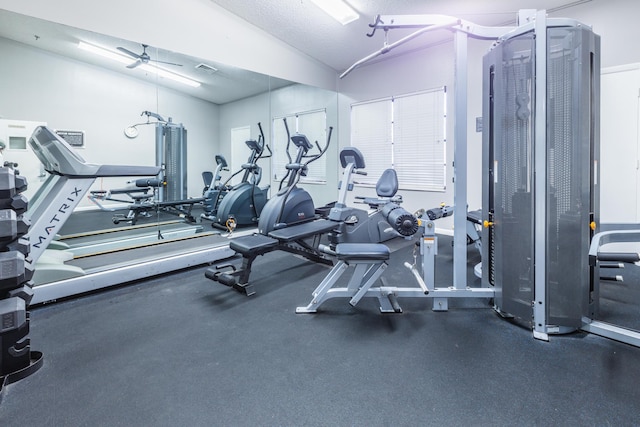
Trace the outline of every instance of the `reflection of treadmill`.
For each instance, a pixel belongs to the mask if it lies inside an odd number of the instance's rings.
[[[33,197],[30,206],[25,215],[32,222],[28,234],[31,244],[30,258],[36,262],[90,188],[97,177],[153,176],[158,174],[162,168],[151,166],[142,166],[98,165],[87,163],[61,138],[47,127],[41,126],[36,128],[29,141],[31,147],[50,175]]]
[[[234,252],[223,246],[198,247],[192,243],[188,250],[182,249],[180,253],[170,253],[156,254],[146,259],[130,255],[127,262],[122,262],[115,265],[106,265],[105,259],[101,264],[102,268],[87,270],[63,263],[64,257],[55,254],[65,252],[52,250],[45,252],[72,212],[88,191],[97,177],[155,176],[161,170],[157,166],[122,166],[98,165],[86,163],[67,143],[46,127],[38,127],[28,142],[46,170],[51,174],[33,197],[25,216],[32,224],[27,234],[31,243],[30,256],[34,263],[40,260],[35,270],[34,281],[34,296],[31,303],[36,304],[95,290],[114,285],[169,272],[231,256]],[[46,276],[47,280],[38,279]]]

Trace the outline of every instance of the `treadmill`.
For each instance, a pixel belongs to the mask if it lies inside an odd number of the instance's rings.
[[[35,266],[32,304],[48,302],[178,270],[219,261],[234,255],[225,237],[204,232],[202,236],[193,235],[186,245],[184,239],[162,245],[146,245],[90,257],[83,260],[68,259],[68,253],[52,249],[52,242],[75,208],[84,197],[96,179],[102,177],[156,176],[161,168],[154,166],[99,165],[87,163],[70,145],[46,126],[37,127],[28,142],[49,175],[32,199],[29,208],[24,215],[31,225],[27,235],[31,244],[30,258]]]

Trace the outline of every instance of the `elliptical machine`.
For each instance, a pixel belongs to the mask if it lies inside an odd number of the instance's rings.
[[[247,163],[242,164],[240,169],[229,177],[221,187],[226,188],[231,180],[240,173],[244,173],[241,182],[226,192],[223,198],[219,195],[211,211],[216,213],[206,218],[213,221],[213,226],[232,230],[236,226],[245,226],[257,223],[268,197],[269,186],[259,187],[262,175],[262,168],[256,163],[262,158],[267,158],[271,156],[271,150],[265,142],[264,134],[260,123],[258,123],[260,134],[258,140],[249,140],[245,142],[251,151]],[[264,147],[270,152],[268,156],[264,155]]]
[[[203,178],[205,185],[203,192],[203,205],[204,213],[201,214],[201,218],[214,221],[216,217],[219,203],[230,189],[227,185],[221,183],[221,172],[229,170],[227,162],[224,156],[220,155],[216,155],[215,158],[216,164],[216,168],[214,172],[203,172]]]
[[[283,119],[288,139],[287,148],[287,153],[290,162],[286,165],[287,173],[281,182],[278,193],[267,202],[258,221],[258,233],[267,235],[272,231],[316,219],[314,202],[307,191],[296,185],[302,177],[307,175],[309,164],[323,156],[329,146],[333,128],[329,128],[326,144],[323,148],[316,142],[319,153],[307,157],[307,153],[314,147],[304,134],[298,134],[291,136],[286,119]],[[297,148],[295,161],[289,154],[289,142],[293,143]],[[281,188],[286,181],[287,185]],[[303,162],[304,158],[309,160]]]

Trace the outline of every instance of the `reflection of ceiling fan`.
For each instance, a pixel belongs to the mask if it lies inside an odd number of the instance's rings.
[[[118,50],[135,59],[136,61],[126,67],[129,68],[135,68],[140,65],[150,62],[160,63],[165,64],[177,66],[183,66],[180,64],[169,62],[151,59],[149,55],[146,51],[148,45],[142,44],[143,50],[142,54],[137,54],[123,47],[117,47]]]

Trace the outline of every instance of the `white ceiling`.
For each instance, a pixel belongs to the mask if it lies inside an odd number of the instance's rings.
[[[335,21],[309,0],[244,1],[240,0],[210,0],[227,10],[341,73],[358,60],[380,49],[383,44],[384,36],[382,32],[377,32],[371,39],[365,35],[370,32],[369,23],[374,22],[376,15],[404,15],[437,14],[454,16],[480,25],[491,26],[513,25],[518,11],[522,9],[543,9],[553,12],[592,0],[344,0],[361,15],[359,19],[344,26]],[[389,34],[390,42],[399,38],[407,32],[396,31]],[[425,38],[421,38],[416,44],[425,42]]]
[[[519,9],[543,9],[555,11],[594,0],[346,0],[359,13],[361,18],[345,26],[336,22],[309,0],[282,0],[260,1],[238,0],[209,0],[249,23],[308,56],[340,73],[362,58],[380,49],[383,45],[384,35],[380,30],[371,39],[365,35],[371,31],[368,24],[374,21],[376,15],[437,14],[451,15],[482,25],[512,25]],[[121,46],[135,52],[142,51],[139,41],[122,40],[10,12],[0,9],[0,36],[74,59],[147,80],[155,80],[140,70],[130,70],[122,65],[79,50],[76,45],[80,40],[112,49]],[[209,61],[203,62],[220,70],[212,74],[195,69],[203,60],[151,46],[148,51],[152,58],[182,64],[182,67],[168,67],[202,82],[202,87],[194,90],[167,81],[164,85],[218,104],[222,104],[247,97],[290,84],[283,80]],[[443,34],[417,38],[408,48],[416,48],[448,36]],[[389,35],[390,43],[407,33],[393,30]]]

